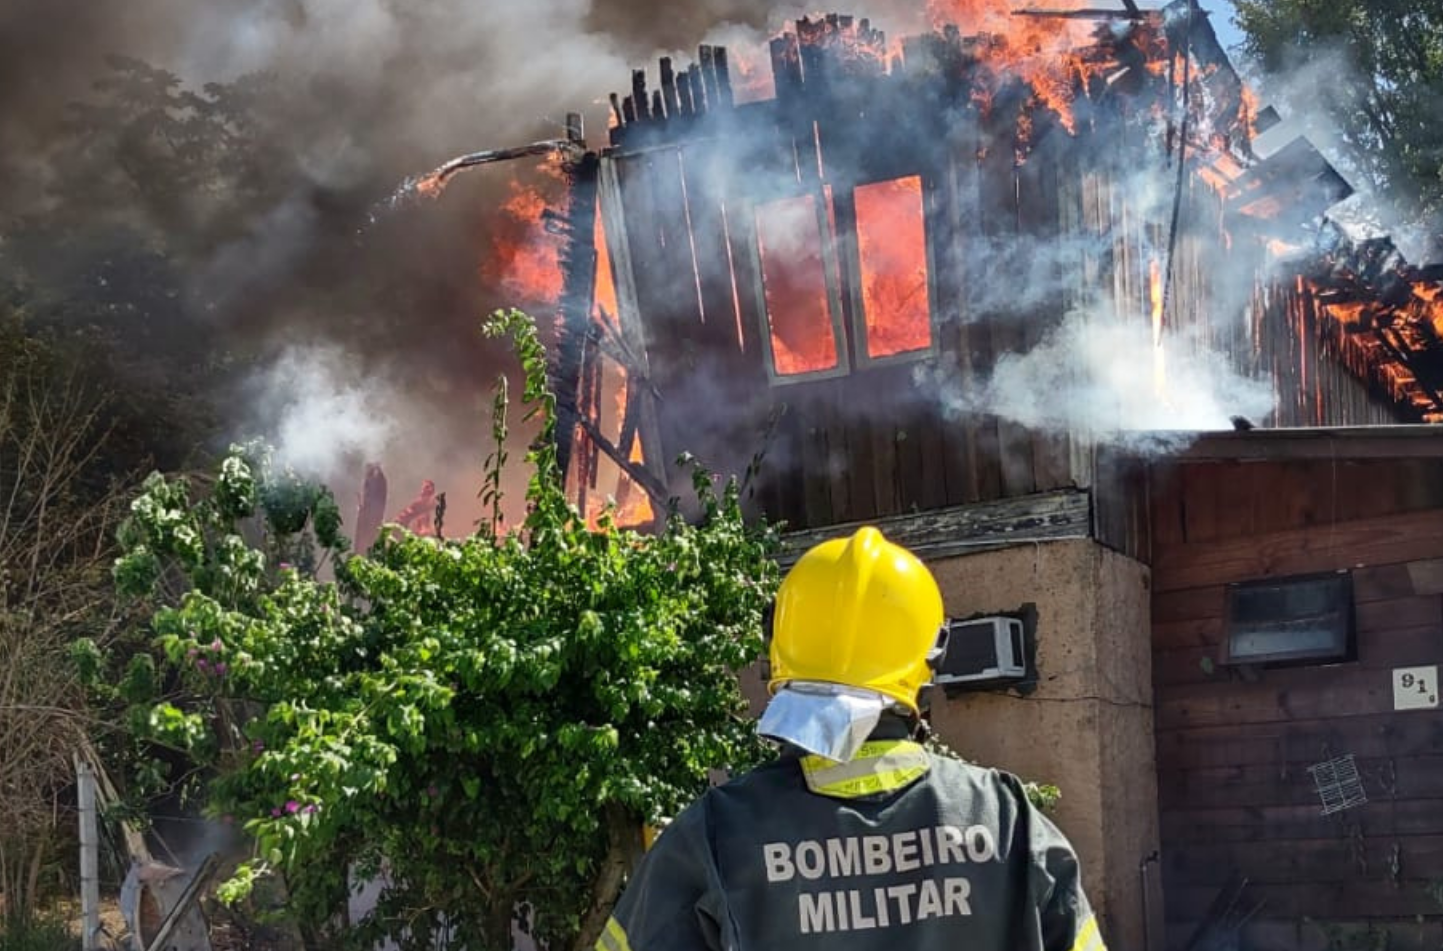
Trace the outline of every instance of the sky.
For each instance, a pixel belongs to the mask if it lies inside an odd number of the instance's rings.
[[[1234,49],[1242,42],[1242,34],[1232,22],[1234,10],[1232,4],[1224,0],[1201,0],[1200,6],[1211,15],[1211,22],[1222,44],[1236,61],[1237,53]]]

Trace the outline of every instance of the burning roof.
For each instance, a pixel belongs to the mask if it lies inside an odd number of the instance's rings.
[[[1187,0],[1156,10],[1013,10],[992,0],[937,0],[938,29],[920,36],[890,37],[868,20],[840,14],[801,18],[758,52],[705,46],[687,69],[663,58],[655,79],[635,69],[626,94],[612,94],[608,149],[571,161],[571,207],[548,226],[563,237],[562,342],[557,363],[562,431],[584,433],[564,449],[583,497],[603,470],[661,502],[669,488],[662,460],[689,448],[724,470],[755,471],[735,448],[765,438],[782,465],[816,482],[768,504],[802,523],[1083,482],[1070,446],[1093,440],[1108,421],[1077,417],[1070,394],[1024,413],[1000,404],[997,379],[1056,341],[1076,314],[1106,340],[1113,321],[1142,323],[1148,382],[1111,398],[1157,412],[1143,428],[1209,428],[1183,412],[1197,394],[1184,365],[1217,353],[1240,382],[1274,385],[1272,425],[1442,419],[1440,276],[1343,240],[1327,226],[1326,210],[1351,193],[1346,180],[1302,138],[1264,156],[1254,151],[1255,136],[1275,120],[1236,76],[1201,10]],[[899,432],[929,432],[945,417],[959,423],[930,445],[903,446]],[[941,489],[926,480],[907,486],[909,464],[944,472]],[[881,452],[870,477],[856,471],[859,458]],[[866,407],[847,400],[868,378]],[[928,380],[936,390],[922,407],[917,391]],[[1308,250],[1279,259],[1279,244]]]

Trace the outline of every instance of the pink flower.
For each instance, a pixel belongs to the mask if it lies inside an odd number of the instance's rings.
[[[198,648],[192,647],[187,650],[186,655],[187,659],[192,659],[196,657],[198,653]]]
[[[289,814],[294,814],[299,810],[300,804],[294,800],[289,800],[285,805],[285,811]]]
[[[252,743],[252,749],[257,752],[261,751],[266,747],[263,741],[259,739],[255,739]]]
[[[196,661],[197,669],[204,671],[208,669],[209,665],[208,660],[201,658]]]
[[[302,811],[306,813],[316,813],[320,808],[318,804],[312,803],[305,806]]]
[[[300,779],[300,773],[292,773],[289,778],[292,783]]]
[[[279,817],[282,813],[279,807],[272,809],[270,813],[272,817]]]
[[[215,638],[210,646],[210,650],[214,652],[218,652],[222,650],[224,646],[222,641],[219,637]]]
[[[228,665],[224,662],[216,662],[214,669],[217,676],[224,676],[228,669]]]

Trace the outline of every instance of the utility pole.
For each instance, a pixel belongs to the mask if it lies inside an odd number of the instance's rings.
[[[98,828],[96,810],[96,786],[95,775],[88,761],[77,754],[75,760],[78,788],[82,928],[81,937],[81,951],[93,951],[96,935],[100,933],[99,910],[98,854]]]

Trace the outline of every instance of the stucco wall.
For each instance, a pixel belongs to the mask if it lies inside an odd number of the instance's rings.
[[[1082,858],[1084,881],[1112,951],[1144,948],[1139,862],[1159,847],[1152,711],[1148,568],[1090,541],[1072,540],[993,551],[931,562],[951,616],[1014,612],[1028,604],[1036,605],[1038,685],[1030,695],[995,691],[933,697],[933,722],[941,738],[966,758],[1060,787],[1063,796],[1053,816]],[[1155,908],[1161,896],[1151,894]]]

